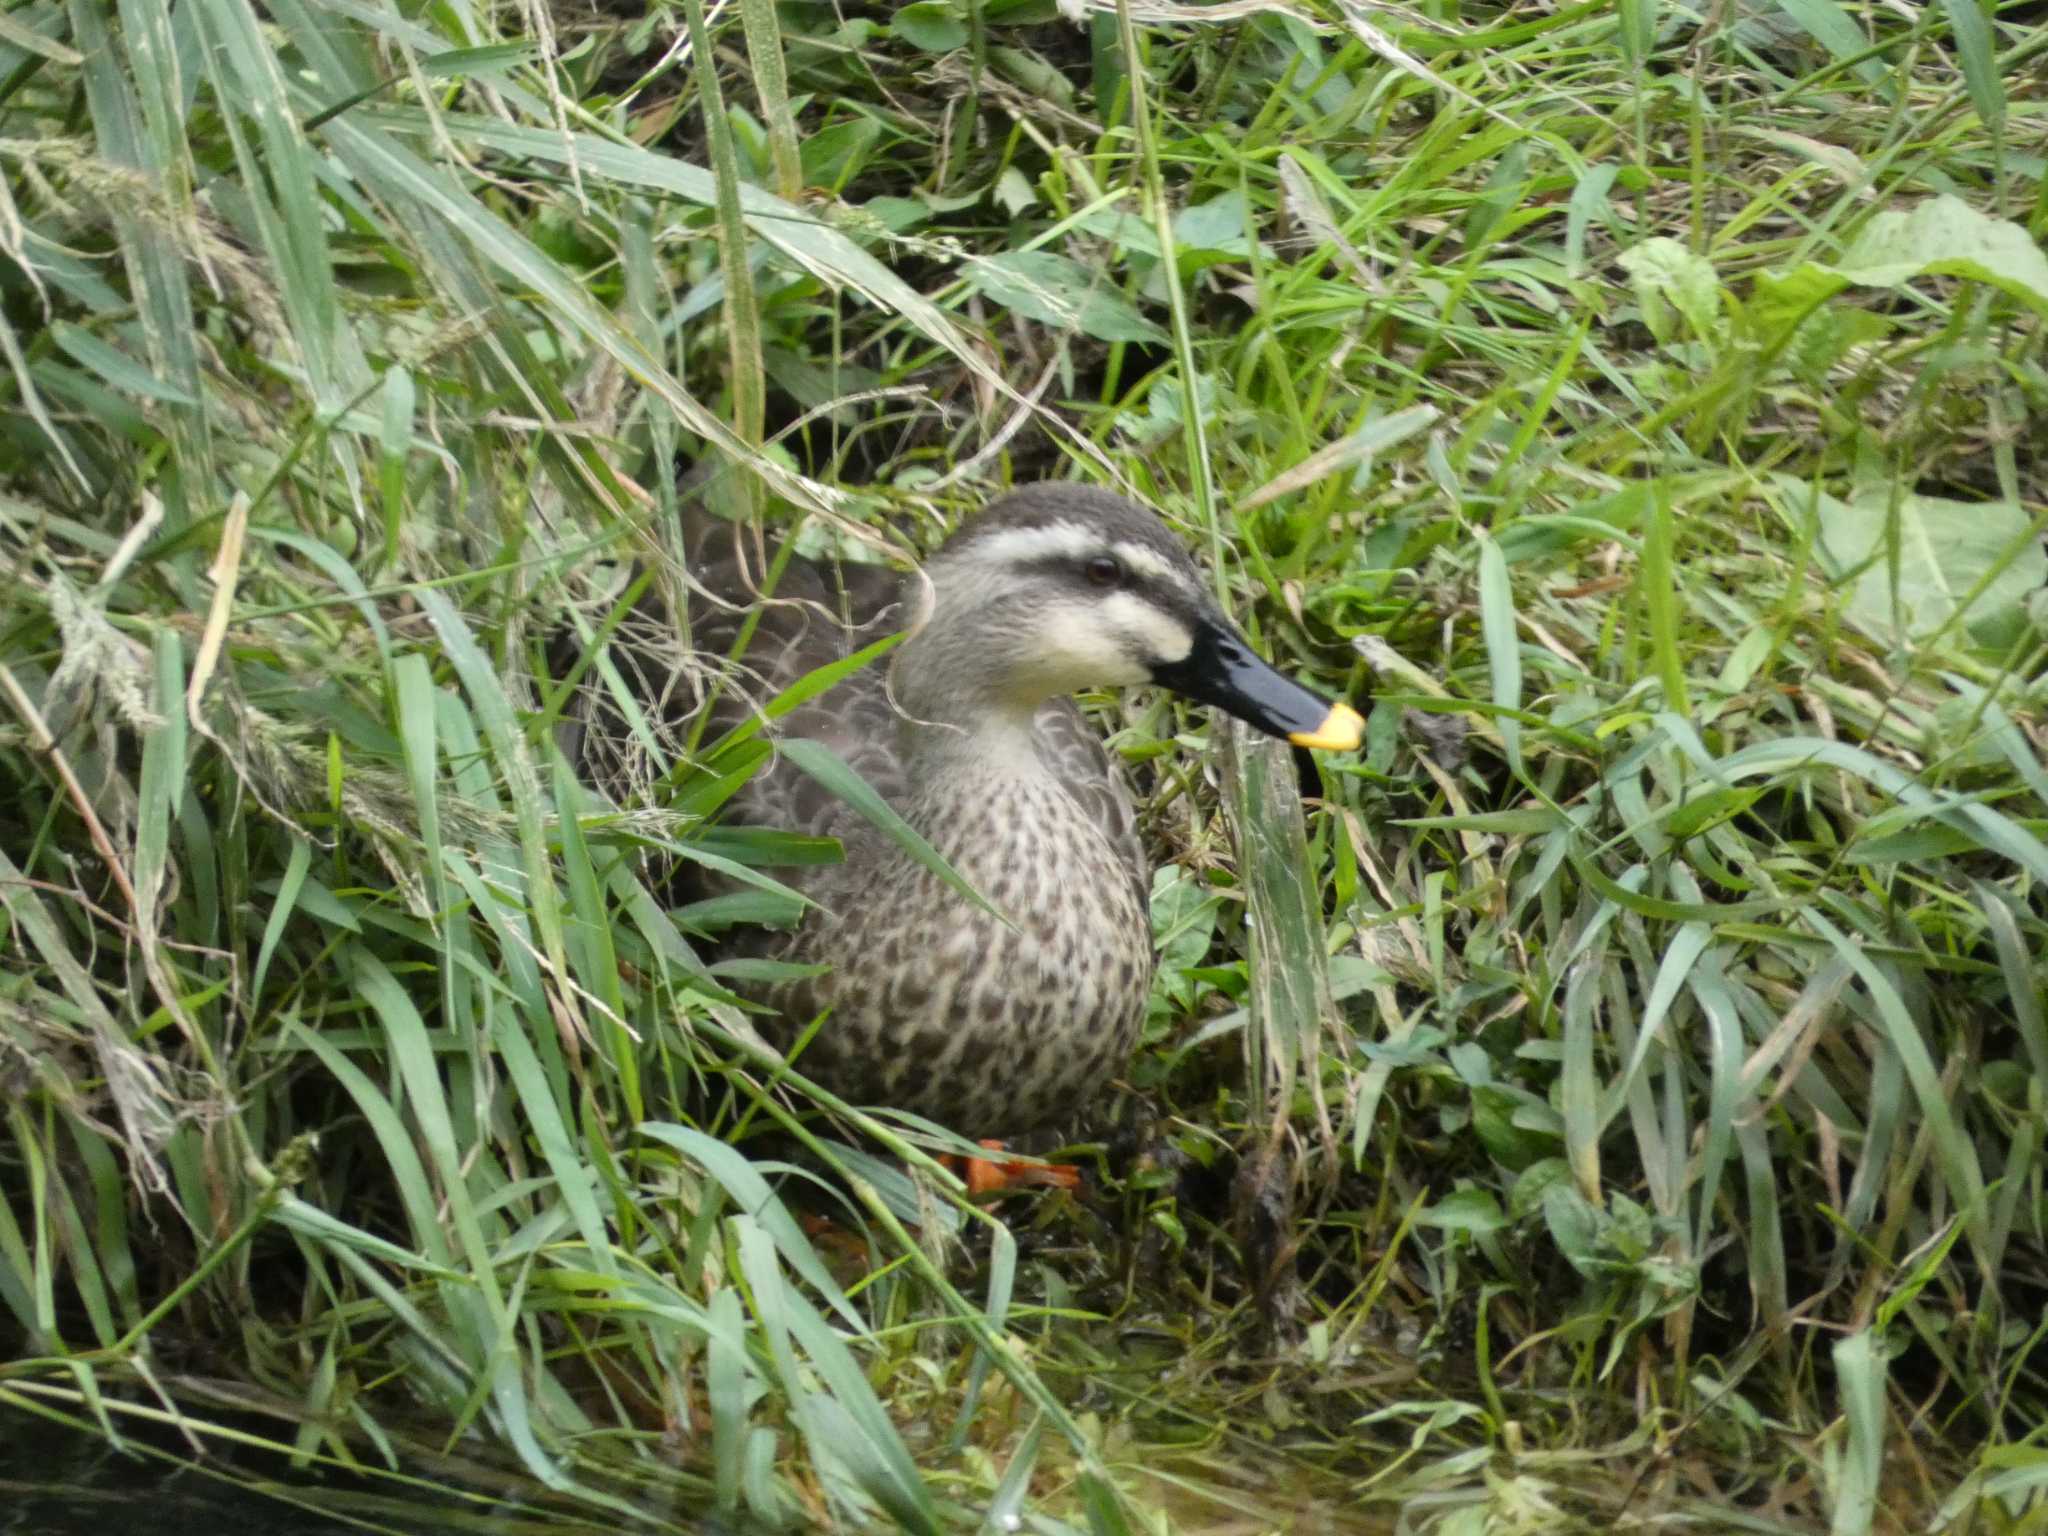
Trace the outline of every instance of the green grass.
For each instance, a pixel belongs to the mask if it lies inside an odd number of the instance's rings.
[[[1281,7],[1059,15],[1047,0],[939,0],[854,14],[807,2],[609,12],[29,0],[0,23],[0,938],[0,1403],[123,1431],[177,1404],[196,1438],[259,1435],[306,1461],[417,1469],[436,1447],[501,1448],[544,1501],[614,1521],[1083,1530],[2023,1532],[2048,1520],[2048,1020],[2048,598],[2048,20],[2038,4]],[[703,822],[761,745],[637,740],[661,792],[621,813],[578,786],[553,747],[565,690],[544,659],[560,628],[616,626],[640,580],[677,594],[675,465],[715,463],[714,496],[809,536],[918,546],[1008,482],[1076,477],[1125,488],[1175,517],[1269,655],[1371,705],[1367,750],[1325,765],[1304,813],[1289,757],[1154,697],[1102,704],[1145,784],[1164,965],[1143,1048],[1097,1123],[1091,1197],[976,1211],[933,1160],[943,1141],[830,1102],[748,1045],[741,1014],[659,899],[668,860],[776,855]],[[798,1220],[828,1208],[857,1255]]]

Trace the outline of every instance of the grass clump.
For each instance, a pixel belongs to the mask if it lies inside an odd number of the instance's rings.
[[[2046,23],[2035,6],[1089,8],[931,0],[870,16],[813,5],[467,12],[198,0],[168,10],[30,1],[1,30],[0,695],[0,986],[0,1401],[119,1429],[172,1406],[201,1440],[247,1410],[300,1458],[392,1467],[463,1439],[508,1449],[541,1499],[790,1526],[1265,1529],[1337,1518],[1415,1531],[2035,1529],[2048,1502],[2044,1373],[2044,525],[2048,525]],[[580,785],[554,746],[571,683],[547,663],[558,632],[609,633],[650,585],[687,605],[675,540],[678,461],[710,463],[714,497],[822,540],[887,525],[922,540],[1004,482],[1075,475],[1127,488],[1180,519],[1268,653],[1372,704],[1368,750],[1301,791],[1285,757],[1134,699],[1106,718],[1146,785],[1163,969],[1145,1044],[1104,1121],[1095,1195],[992,1215],[962,1202],[920,1134],[820,1100],[753,1050],[731,994],[662,904],[670,860],[788,856],[704,820],[764,749],[634,735],[651,793],[614,808]],[[852,1263],[797,1219],[810,1188],[856,1233]]]

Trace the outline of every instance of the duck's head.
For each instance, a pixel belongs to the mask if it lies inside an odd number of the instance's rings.
[[[1000,499],[963,525],[912,580],[911,596],[920,619],[900,654],[896,677],[898,699],[914,717],[957,720],[994,709],[1024,720],[1047,699],[1092,688],[1154,684],[1228,711],[1258,729],[1304,747],[1347,750],[1359,745],[1364,721],[1350,706],[1326,700],[1265,663],[1225,617],[1186,550],[1153,513],[1111,493],[1084,486],[1047,484],[1025,488]]]

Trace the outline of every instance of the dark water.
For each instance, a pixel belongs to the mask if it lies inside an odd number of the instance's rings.
[[[162,1533],[166,1536],[256,1536],[357,1536],[360,1527],[294,1508],[291,1504],[240,1488],[216,1473],[184,1469],[147,1454],[118,1452],[101,1439],[51,1425],[37,1417],[0,1411],[0,1536],[103,1536],[113,1531]]]
[[[121,1424],[131,1449],[117,1450],[104,1437],[0,1405],[0,1536],[361,1536],[367,1532],[403,1536],[575,1536],[619,1529],[617,1520],[600,1527],[566,1512],[541,1511],[514,1494],[463,1486],[455,1479],[405,1480],[324,1476],[259,1452],[210,1450],[201,1460],[175,1431]]]

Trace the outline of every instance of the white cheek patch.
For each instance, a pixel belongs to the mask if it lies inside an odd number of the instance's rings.
[[[1042,630],[1043,642],[1035,669],[1042,681],[1061,693],[1091,686],[1133,684],[1148,680],[1147,669],[1132,654],[1126,639],[1127,630],[1113,613],[1117,601],[1124,593],[1104,601],[1056,604],[1045,611]]]
[[[1109,595],[1098,607],[1107,627],[1139,641],[1144,661],[1152,665],[1173,665],[1185,660],[1193,649],[1194,635],[1186,624],[1135,593],[1120,591]],[[1120,653],[1128,654],[1128,646],[1117,646]]]

